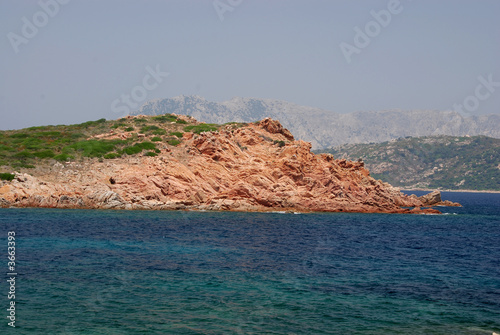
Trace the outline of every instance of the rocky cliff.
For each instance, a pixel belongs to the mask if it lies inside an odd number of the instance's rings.
[[[388,184],[372,178],[363,163],[336,159],[330,154],[312,154],[310,143],[294,139],[293,135],[277,121],[268,118],[252,124],[227,124],[219,127],[217,131],[187,131],[182,134],[182,143],[162,146],[157,156],[125,156],[107,160],[88,158],[60,163],[54,161],[30,173],[16,173],[13,181],[0,181],[0,206],[7,207],[104,208],[121,209],[178,209],[252,211],[283,211],[380,212],[387,213],[438,212],[432,209],[420,210],[424,203],[415,197],[406,196]],[[94,136],[104,140],[130,136],[126,131],[117,130]],[[178,116],[184,122],[200,125],[195,119]],[[139,134],[139,140],[147,141],[149,135]],[[402,207],[414,207],[413,211]]]

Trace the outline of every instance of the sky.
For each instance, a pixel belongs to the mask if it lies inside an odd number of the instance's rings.
[[[237,97],[271,98],[319,108],[338,113],[395,109],[456,110],[469,117],[500,112],[500,1],[496,0],[368,0],[110,0],[0,0],[0,130],[14,129],[40,125],[79,123],[100,118],[115,119],[135,110],[146,101],[183,95],[197,95],[213,101],[222,101]]]

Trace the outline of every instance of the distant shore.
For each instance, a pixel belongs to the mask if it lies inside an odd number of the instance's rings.
[[[500,191],[492,190],[462,190],[464,189],[459,190],[439,189],[437,189],[437,191],[444,192],[451,192],[470,193],[500,193]],[[409,192],[414,191],[420,191],[429,192],[436,191],[436,189],[435,189],[416,188],[412,189],[401,189],[401,191]]]

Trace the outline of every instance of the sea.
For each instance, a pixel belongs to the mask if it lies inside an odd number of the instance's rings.
[[[0,268],[4,276],[0,288],[0,334],[454,334],[500,334],[500,194],[442,192],[443,199],[460,202],[464,207],[440,207],[442,215],[327,213],[272,213],[39,209],[0,209],[0,248],[2,254]]]

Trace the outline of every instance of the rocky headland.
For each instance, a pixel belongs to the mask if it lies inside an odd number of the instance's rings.
[[[336,158],[329,154],[312,154],[310,143],[294,139],[293,135],[277,121],[267,118],[261,121],[249,124],[227,124],[218,127],[216,131],[195,132],[185,131],[176,145],[160,142],[156,155],[124,155],[111,159],[86,158],[61,162],[53,160],[31,171],[15,172],[13,180],[0,180],[0,207],[88,208],[97,209],[213,210],[236,211],[351,212],[378,213],[439,213],[436,209],[426,207],[438,205],[437,195],[426,199],[405,195],[398,189],[371,177],[363,162],[355,162]],[[108,140],[131,137],[131,133],[116,129],[92,137],[101,140]],[[183,122],[196,125],[201,124],[192,118],[176,115]],[[141,141],[149,141],[149,135],[139,134],[135,135]],[[129,116],[128,120],[136,118],[148,119],[146,116]]]

